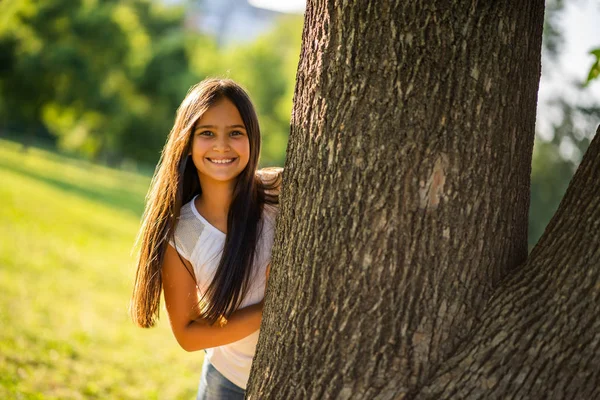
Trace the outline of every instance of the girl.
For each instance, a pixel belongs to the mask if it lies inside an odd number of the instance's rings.
[[[164,291],[166,307],[174,336],[183,349],[190,351],[206,349],[197,399],[243,399],[257,340],[262,313],[262,304],[270,260],[281,170],[277,168],[257,171],[260,148],[260,134],[257,116],[246,92],[233,81],[225,79],[208,79],[191,88],[180,107],[151,184],[138,241],[141,245],[131,305],[131,314],[135,323],[142,327],[152,327],[158,318],[161,287]]]

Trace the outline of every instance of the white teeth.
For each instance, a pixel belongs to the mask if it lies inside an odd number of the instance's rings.
[[[214,159],[209,159],[211,162],[219,164],[225,164],[230,163],[234,160],[232,159],[224,159],[220,160]]]

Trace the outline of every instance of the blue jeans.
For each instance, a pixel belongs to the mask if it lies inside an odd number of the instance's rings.
[[[234,384],[226,378],[211,364],[205,355],[204,363],[202,369],[202,373],[198,389],[197,400],[244,400],[245,396],[245,390]]]

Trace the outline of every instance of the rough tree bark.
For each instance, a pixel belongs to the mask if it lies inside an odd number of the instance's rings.
[[[263,323],[248,390],[250,399],[397,398],[510,398],[568,398],[575,393],[595,393],[599,378],[590,371],[598,365],[598,274],[591,268],[598,263],[598,234],[579,239],[576,223],[598,228],[597,174],[588,170],[585,191],[574,189],[573,200],[565,201],[545,237],[526,265],[530,167],[539,76],[544,0],[468,1],[449,0],[379,1],[308,1],[279,217]],[[587,214],[576,209],[582,205],[596,204]],[[594,352],[584,357],[583,345],[595,346]],[[572,367],[580,357],[585,366]],[[536,387],[528,393],[525,384]]]

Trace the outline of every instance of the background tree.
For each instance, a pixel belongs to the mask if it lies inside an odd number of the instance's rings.
[[[552,123],[547,127],[537,127],[532,164],[531,187],[531,197],[529,219],[529,249],[536,244],[557,208],[573,175],[590,141],[596,125],[600,119],[598,100],[589,94],[588,86],[593,79],[594,64],[589,72],[587,82],[568,78],[568,73],[561,68],[561,55],[566,54],[566,45],[564,20],[567,10],[564,0],[546,0],[542,56],[543,73],[542,82],[550,83],[557,80],[562,82],[560,88],[550,95],[550,100],[539,99],[546,103],[539,105],[538,114],[543,107],[546,115],[538,115],[538,120],[544,122],[549,119],[548,115],[552,115]],[[575,8],[585,5],[587,0],[577,0],[569,3],[570,7]],[[587,66],[581,64],[580,68],[583,72]]]
[[[30,127],[42,126],[58,138],[58,146],[95,158],[101,157],[108,161],[116,155],[151,161],[157,158],[155,149],[161,146],[172,122],[172,107],[164,106],[172,103],[175,97],[179,98],[197,78],[186,73],[187,63],[184,57],[176,55],[182,41],[173,39],[172,31],[181,32],[182,9],[162,6],[143,0],[122,3],[117,1],[93,2],[54,0],[43,2],[17,1],[13,0],[1,3],[0,45],[8,50],[5,56],[9,62],[0,73],[0,91],[3,102],[2,113],[4,118],[19,130],[31,131]],[[169,65],[169,70],[176,80],[154,75],[160,68],[156,68],[157,61]],[[168,82],[168,86],[148,90],[151,81]],[[137,137],[137,143],[131,143],[131,137]],[[144,149],[152,148],[151,154]],[[142,141],[145,145],[136,147]]]
[[[283,186],[281,213],[278,222],[271,275],[259,345],[249,385],[249,398],[598,398],[599,319],[595,311],[600,304],[598,211],[598,139],[593,143],[567,196],[541,241],[527,259],[527,214],[544,8],[542,1],[472,2],[412,2],[308,2]]]

